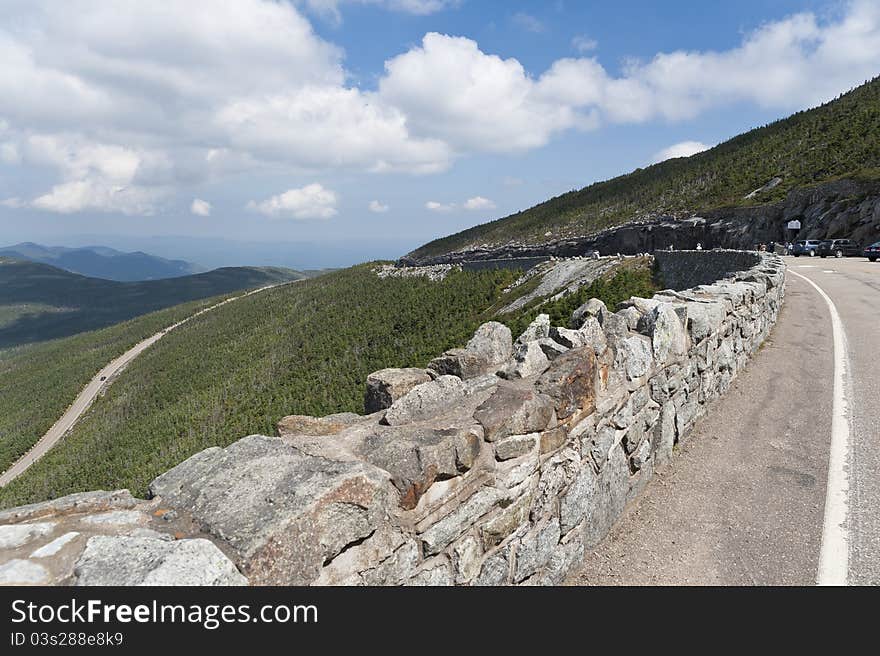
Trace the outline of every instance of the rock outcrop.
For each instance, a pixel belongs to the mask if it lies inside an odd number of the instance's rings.
[[[567,326],[552,326],[541,317],[515,340],[501,323],[484,324],[467,345],[433,361],[430,370],[384,370],[371,375],[365,397],[368,414],[286,418],[279,426],[280,437],[248,436],[227,447],[205,449],[152,481],[149,500],[134,499],[127,492],[91,493],[0,512],[0,581],[7,583],[261,585],[506,585],[559,583],[579,564],[585,550],[594,546],[689,433],[710,402],[725,391],[773,326],[784,297],[784,263],[773,254],[719,252],[699,254],[730,276],[685,290],[664,290],[650,299],[630,298],[616,313],[594,300],[577,309]]]
[[[595,254],[628,254],[649,253],[673,247],[677,250],[695,249],[699,243],[703,249],[719,248],[749,250],[762,243],[815,239],[850,238],[864,245],[880,240],[880,183],[843,179],[837,181],[791,190],[784,200],[768,204],[694,211],[637,220],[590,235],[540,243],[524,243],[482,246],[438,255],[400,258],[399,264],[410,267],[442,263],[467,265],[474,262],[510,258],[572,257]],[[797,219],[802,227],[796,232],[787,231],[788,222]]]

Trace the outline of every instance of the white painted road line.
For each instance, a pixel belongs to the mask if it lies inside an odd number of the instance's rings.
[[[851,386],[849,378],[849,359],[845,332],[840,316],[831,298],[813,281],[795,271],[789,271],[810,284],[824,299],[831,315],[834,350],[834,373],[831,439],[822,540],[816,581],[818,585],[846,585],[848,578],[849,540],[847,521],[849,488],[847,464],[852,442],[848,399]]]

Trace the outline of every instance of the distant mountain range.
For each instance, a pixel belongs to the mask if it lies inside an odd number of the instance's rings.
[[[306,273],[278,267],[226,267],[203,273],[159,280],[124,282],[84,276],[42,263],[0,255],[0,349],[62,337],[107,326],[160,309],[186,302],[230,293],[235,291],[310,277]]]
[[[205,268],[183,260],[171,260],[141,252],[124,252],[101,246],[90,246],[74,248],[55,246],[45,246],[29,242],[24,242],[12,246],[0,248],[0,255],[17,259],[47,264],[71,272],[95,278],[125,282],[166,279],[204,272]]]

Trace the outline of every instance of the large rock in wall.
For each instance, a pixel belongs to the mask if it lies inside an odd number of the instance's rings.
[[[549,326],[543,316],[515,341],[500,323],[484,324],[467,346],[436,359],[429,370],[384,370],[369,377],[366,398],[368,414],[286,418],[279,423],[279,437],[249,436],[225,448],[200,452],[153,481],[148,502],[124,493],[91,493],[0,513],[0,580],[7,582],[145,585],[178,581],[196,584],[428,585],[556,584],[577,568],[585,550],[598,543],[659,467],[668,462],[713,398],[722,395],[773,326],[784,296],[784,263],[775,255],[721,251],[701,254],[669,253],[666,264],[687,269],[697,256],[705,271],[734,272],[746,262],[749,268],[683,291],[666,290],[649,299],[630,298],[614,313],[596,300],[576,310],[568,326]]]

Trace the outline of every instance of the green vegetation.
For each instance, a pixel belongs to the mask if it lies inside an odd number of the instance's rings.
[[[431,242],[411,253],[415,257],[437,255],[482,244],[502,245],[513,241],[538,242],[578,235],[588,235],[603,229],[655,214],[704,210],[733,205],[759,204],[782,199],[791,189],[842,178],[872,181],[880,180],[880,77],[826,104],[740,135],[707,151],[690,157],[670,160],[554,198],[522,212]],[[778,176],[782,184],[749,198],[745,197]]]
[[[498,319],[511,328],[513,335],[519,335],[541,313],[549,314],[552,326],[567,326],[573,311],[592,298],[601,299],[610,310],[615,310],[618,304],[634,296],[649,298],[663,287],[656,281],[651,267],[642,260],[602,276],[589,285],[581,288],[554,301],[544,303],[538,302],[512,316],[504,315]]]
[[[152,313],[103,329],[49,342],[0,351],[0,471],[4,470],[32,446],[61,415],[83,387],[103,366],[143,339],[205,307],[215,304],[225,297],[221,296],[188,303]]]
[[[55,497],[75,491],[126,487],[141,495],[152,478],[207,446],[228,444],[252,432],[274,434],[274,423],[282,416],[295,413],[320,415],[340,411],[362,411],[364,380],[370,372],[388,366],[423,366],[443,350],[465,343],[517,275],[509,270],[451,274],[442,283],[420,278],[377,278],[367,264],[247,297],[196,318],[168,335],[136,359],[87,413],[71,434],[22,476],[0,491],[0,505],[7,506]],[[66,404],[60,400],[53,407],[40,403],[35,411],[52,423]],[[111,358],[95,357],[90,372]],[[12,438],[33,442],[35,431],[27,438],[15,438],[15,429],[7,428]],[[64,339],[72,353],[84,348]],[[34,369],[48,370],[48,365],[34,364]],[[44,387],[33,394],[46,394]]]
[[[388,366],[423,366],[443,350],[464,344],[479,324],[492,318],[505,322],[517,336],[538,313],[547,312],[556,325],[566,325],[571,312],[593,295],[612,307],[633,295],[650,295],[657,288],[645,261],[630,260],[624,268],[556,301],[541,305],[539,301],[515,314],[496,316],[497,309],[527,292],[527,284],[508,294],[502,293],[521,273],[505,270],[451,273],[442,283],[418,277],[380,279],[371,272],[373,265],[362,265],[245,298],[191,320],[138,357],[85,415],[74,431],[16,481],[0,491],[0,507],[37,501],[77,491],[126,487],[142,495],[151,478],[208,446],[224,446],[251,433],[273,434],[276,421],[286,414],[322,415],[341,411],[362,412],[364,381],[369,372]],[[44,344],[0,353],[0,469],[4,469],[52,424],[96,370],[143,337],[199,309],[201,303],[189,303],[102,330]]]
[[[63,337],[107,326],[157,310],[193,300],[300,278],[306,274],[287,269],[242,267],[217,269],[206,273],[160,280],[133,282],[120,282],[78,275],[45,264],[0,257],[0,349]]]

